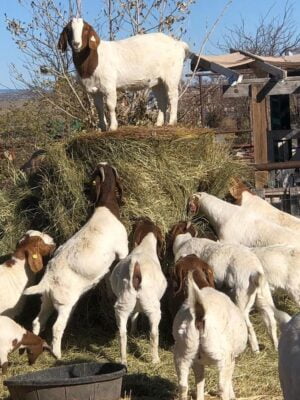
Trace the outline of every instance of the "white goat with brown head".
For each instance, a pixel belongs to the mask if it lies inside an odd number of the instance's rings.
[[[97,167],[93,174],[92,178],[95,184],[96,193],[95,200],[95,209],[93,214],[85,225],[65,243],[59,247],[51,261],[48,263],[46,272],[42,280],[38,285],[27,289],[24,294],[42,294],[42,306],[39,314],[33,323],[34,333],[42,331],[47,320],[54,308],[58,311],[58,316],[53,328],[53,350],[57,357],[61,358],[61,341],[68,320],[71,313],[80,297],[99,282],[105,275],[116,258],[122,259],[128,255],[128,242],[126,229],[120,220],[119,207],[122,197],[122,192],[116,169],[102,162]]]
[[[161,316],[160,301],[166,289],[167,283],[165,276],[162,272],[160,263],[158,258],[162,251],[163,241],[161,230],[150,220],[146,218],[140,218],[135,225],[133,237],[134,248],[128,257],[118,263],[112,272],[110,279],[113,291],[117,297],[115,305],[115,311],[117,323],[120,332],[121,354],[121,362],[127,364],[126,346],[127,344],[127,322],[130,315],[132,315],[131,322],[131,328],[133,333],[135,331],[138,314],[141,312],[145,313],[149,319],[150,325],[152,348],[152,358],[154,363],[159,362],[158,348],[159,336],[158,328]]]
[[[19,241],[14,252],[7,261],[0,265],[0,313],[12,317],[19,315],[23,308],[26,297],[23,296],[23,292],[26,287],[34,284],[36,274],[43,269],[43,258],[54,252],[56,246],[52,238],[48,234],[33,230],[29,230]]]
[[[99,115],[100,128],[106,130],[107,126],[104,111],[104,99],[109,112],[110,121],[109,130],[116,130],[118,126],[115,110],[117,99],[117,89],[136,90],[151,88],[157,100],[159,111],[157,121],[157,126],[163,125],[166,119],[168,100],[170,104],[170,115],[169,124],[173,126],[177,122],[178,88],[181,77],[184,59],[190,54],[186,43],[174,39],[162,33],[153,33],[135,36],[117,41],[107,41],[101,40],[91,25],[86,22],[81,18],[74,18],[63,28],[57,47],[65,53],[68,43],[72,50],[73,61],[81,82],[88,93],[92,95]]]

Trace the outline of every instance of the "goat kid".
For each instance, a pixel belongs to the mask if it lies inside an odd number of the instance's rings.
[[[190,54],[187,43],[174,39],[162,33],[153,33],[135,36],[119,41],[107,41],[101,40],[91,25],[80,18],[73,18],[64,28],[59,38],[58,47],[62,52],[66,51],[68,43],[72,51],[74,64],[82,84],[86,91],[92,95],[99,116],[100,128],[106,131],[107,127],[104,111],[104,98],[105,96],[110,118],[109,130],[116,130],[118,126],[115,109],[117,100],[117,89],[136,90],[151,88],[157,100],[159,111],[156,126],[162,126],[166,120],[166,114],[169,99],[170,105],[170,115],[169,124],[173,126],[177,122],[178,88],[182,72],[184,59]]]
[[[131,330],[133,334],[136,329],[137,316],[140,312],[144,312],[149,319],[151,332],[152,358],[154,364],[160,361],[158,352],[159,336],[159,323],[161,318],[160,301],[166,289],[167,284],[166,279],[162,271],[158,256],[161,252],[163,244],[163,240],[161,230],[149,219],[141,218],[135,225],[133,237],[134,248],[127,258],[120,261],[112,271],[110,279],[113,291],[117,297],[115,305],[115,311],[116,319],[120,334],[121,360],[123,364],[127,364],[127,321],[131,314]]]
[[[190,367],[193,367],[197,389],[196,400],[204,400],[204,365],[215,364],[219,370],[219,387],[221,400],[229,400],[235,398],[233,389],[232,380],[236,357],[245,349],[247,341],[247,328],[243,317],[240,311],[225,294],[221,293],[210,287],[205,287],[200,290],[192,278],[192,272],[189,272],[188,285],[188,298],[183,304],[176,316],[173,325],[173,336],[175,340],[174,353],[174,361],[179,383],[179,400],[188,400],[188,376]]]
[[[116,170],[105,163],[100,163],[93,174],[96,192],[95,197],[95,209],[93,214],[85,225],[63,245],[59,247],[51,261],[48,263],[46,273],[39,284],[25,290],[24,294],[28,295],[37,294],[42,294],[42,306],[39,314],[32,324],[34,333],[41,332],[54,308],[58,311],[57,319],[53,327],[53,350],[57,358],[61,358],[61,341],[68,320],[71,313],[80,297],[100,281],[108,271],[115,258],[124,259],[128,253],[128,242],[126,229],[119,219],[119,208],[122,198],[122,190]]]
[[[213,227],[220,241],[231,243],[240,244],[250,247],[255,247],[268,246],[278,244],[293,245],[297,246],[300,240],[300,234],[289,228],[282,226],[270,221],[262,216],[254,210],[249,210],[245,207],[241,207],[237,205],[233,205],[205,192],[199,192],[192,195],[188,205],[189,211],[193,214],[203,213],[206,216]]]
[[[33,230],[29,230],[19,241],[14,252],[9,259],[0,266],[0,313],[8,316],[12,318],[20,314],[24,306],[25,300],[23,293],[24,289],[34,283],[36,274],[43,269],[43,258],[53,253],[56,247],[52,238],[47,234]]]
[[[36,360],[43,351],[48,351],[55,357],[52,352],[51,348],[44,340],[32,333],[28,331],[7,316],[0,315],[0,365],[2,369],[2,374],[6,374],[8,366],[8,354],[18,349],[20,354],[26,350],[28,358],[28,362],[30,365],[34,364]]]
[[[255,332],[250,320],[249,314],[255,303],[261,313],[270,335],[276,349],[278,344],[276,328],[276,319],[280,323],[289,319],[289,315],[276,309],[272,297],[262,266],[258,258],[254,255],[250,249],[244,246],[217,242],[208,239],[191,237],[193,235],[189,232],[190,226],[190,222],[181,222],[173,227],[171,237],[175,261],[189,254],[195,254],[203,261],[209,264],[213,269],[216,286],[220,288],[226,287],[229,291],[230,296],[244,315],[249,334],[249,340],[251,348],[255,352],[259,352],[259,346]]]

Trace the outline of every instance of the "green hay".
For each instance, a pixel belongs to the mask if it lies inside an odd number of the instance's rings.
[[[78,230],[88,218],[91,205],[84,193],[84,189],[89,183],[90,174],[99,162],[106,161],[115,166],[119,172],[124,190],[125,205],[121,209],[121,217],[128,230],[131,229],[132,219],[139,216],[147,216],[159,224],[164,232],[180,219],[186,218],[185,207],[189,195],[198,189],[199,185],[206,190],[220,197],[227,193],[229,180],[233,176],[249,177],[249,168],[233,159],[228,146],[216,142],[213,133],[204,130],[177,128],[168,129],[126,128],[116,134],[101,135],[97,133],[82,134],[65,142],[52,143],[47,149],[46,161],[41,171],[27,181],[23,174],[10,171],[10,189],[0,191],[0,202],[6,202],[0,217],[0,223],[5,229],[6,240],[0,244],[1,253],[8,252],[11,248],[12,241],[16,241],[20,235],[20,225],[24,231],[29,228],[45,230],[54,236],[58,243],[62,243]]]

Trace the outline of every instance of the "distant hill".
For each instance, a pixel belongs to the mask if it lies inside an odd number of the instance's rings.
[[[35,95],[32,91],[28,90],[12,89],[0,89],[0,114],[4,112],[11,106],[17,107],[21,107],[24,103],[25,102],[35,97]]]

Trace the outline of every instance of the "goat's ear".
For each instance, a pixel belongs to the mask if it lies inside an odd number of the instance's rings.
[[[214,276],[213,271],[209,268],[207,268],[204,270],[207,280],[209,283],[211,287],[215,288],[214,280]]]
[[[89,36],[89,48],[95,51],[100,43],[100,39],[96,32],[95,33],[94,29],[90,29]]]
[[[159,258],[162,259],[163,259],[164,251],[164,239],[161,231],[160,228],[157,228],[157,253]]]
[[[101,179],[99,175],[98,174],[95,178],[95,180],[93,181],[95,185],[96,195],[95,199],[95,203],[97,203],[99,199],[101,191]]]
[[[25,253],[27,256],[27,261],[31,270],[35,273],[36,273],[43,269],[43,261],[42,256],[38,248],[38,246],[34,246],[34,247],[26,249]]]
[[[57,48],[63,52],[65,52],[66,51],[68,42],[67,37],[67,26],[65,26],[62,32],[61,32],[57,47],[59,47]]]

